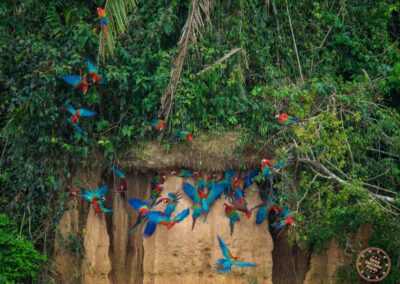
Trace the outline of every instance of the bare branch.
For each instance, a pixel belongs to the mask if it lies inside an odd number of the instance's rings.
[[[232,56],[241,50],[243,48],[234,48],[229,52],[219,59],[212,64],[204,68],[204,69],[197,73],[197,75],[199,75],[211,69],[213,65],[221,63],[225,61]]]
[[[296,55],[298,67],[301,79],[304,83],[303,73],[302,75],[302,69],[300,61],[298,52],[297,47],[296,41],[293,29],[291,18],[289,10],[289,8],[287,0],[285,0],[286,5],[286,9],[288,17],[289,23],[290,28],[293,42],[294,48]]]

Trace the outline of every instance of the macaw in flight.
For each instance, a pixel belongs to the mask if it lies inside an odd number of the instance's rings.
[[[291,116],[284,112],[285,113],[278,114],[275,116],[279,121],[281,123],[285,125],[290,125],[296,123],[298,121],[296,117]]]
[[[294,214],[287,208],[285,208],[282,213],[282,215],[280,219],[276,222],[270,225],[277,230],[282,228],[286,226],[286,225],[291,226],[295,225]]]
[[[97,67],[89,60],[88,59],[87,64],[88,70],[90,75],[93,82],[93,83],[97,83],[101,84],[104,81],[100,75]]]
[[[87,76],[82,76],[82,74],[78,75],[66,75],[62,76],[62,79],[70,85],[74,87],[74,89],[82,89],[83,94],[86,94],[88,90],[89,85],[87,80]]]
[[[119,169],[113,166],[112,166],[111,170],[112,170],[114,174],[120,178],[120,190],[118,191],[113,191],[116,192],[125,192],[127,189],[127,183],[125,174]]]
[[[232,236],[234,229],[234,223],[238,221],[240,221],[239,215],[235,208],[232,206],[226,203],[224,203],[225,211],[225,216],[229,218],[230,232],[231,236]]]
[[[96,207],[97,205],[97,201],[100,200],[104,201],[105,199],[105,195],[106,195],[108,191],[108,187],[105,185],[102,186],[94,190],[88,190],[80,187],[80,192],[82,197],[86,200],[90,202],[92,206]]]
[[[70,122],[73,123],[79,123],[80,118],[83,117],[91,117],[95,115],[96,115],[96,113],[86,109],[82,108],[77,109],[77,110],[70,104],[63,104],[65,105],[59,108],[60,109],[66,110],[73,116],[70,118]]]
[[[140,216],[144,216],[148,221],[155,224],[146,229],[149,231],[144,232],[144,236],[153,234],[155,225],[160,224],[165,225],[170,231],[175,224],[180,222],[184,220],[189,214],[189,209],[185,209],[178,214],[172,219],[163,212],[155,211],[150,211],[150,204],[139,199],[135,198],[128,200],[129,204],[138,212]]]
[[[151,122],[152,127],[156,130],[160,132],[164,130],[165,128],[165,121],[160,119],[153,119]]]
[[[194,139],[193,138],[193,137],[190,132],[186,131],[180,131],[177,136],[178,138],[178,140],[187,141],[190,143],[192,143]]]
[[[156,204],[157,205],[162,202],[165,202],[167,205],[163,213],[163,215],[169,218],[174,211],[182,196],[180,193],[176,192],[172,192],[168,193],[167,197],[159,198]],[[147,238],[153,235],[156,229],[157,224],[151,221],[147,221],[145,228],[143,232],[143,236]],[[144,220],[139,220],[129,231],[129,233],[137,226]],[[142,206],[144,206],[144,209],[142,209],[142,213],[146,209],[146,205],[149,210],[150,210],[149,204],[142,203]],[[140,216],[144,219],[144,215]]]
[[[237,257],[233,256],[226,245],[220,237],[219,235],[218,237],[219,245],[221,249],[224,258],[222,258],[218,259],[214,266],[216,270],[216,272],[221,273],[226,273],[231,272],[231,269],[232,265],[238,266],[241,267],[254,267],[257,265],[256,264],[245,262],[239,262],[239,257]]]
[[[103,203],[105,200],[105,196],[108,191],[108,187],[105,185],[99,188],[92,191],[93,190],[86,190],[82,188],[80,188],[81,196],[85,199],[90,202],[92,207],[94,207],[94,208],[96,215],[100,214],[101,213],[108,213],[113,211],[110,209],[105,208]]]
[[[214,202],[224,191],[227,185],[223,183],[218,183],[214,188],[210,189],[206,193],[206,188],[202,183],[198,183],[197,190],[194,186],[187,182],[183,182],[183,189],[185,193],[186,193],[193,202],[193,210],[192,217],[193,221],[192,228],[193,231],[197,218],[203,215],[205,216],[204,221],[205,221],[211,206]]]
[[[170,217],[180,200],[183,196],[178,192],[169,192],[166,197],[159,198],[156,204],[157,205],[162,202],[165,202],[167,205],[164,211],[165,216]]]

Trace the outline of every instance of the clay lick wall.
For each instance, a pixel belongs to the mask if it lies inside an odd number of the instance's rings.
[[[141,226],[130,235],[127,229],[135,223],[137,214],[127,202],[129,198],[138,197],[144,199],[150,195],[150,179],[156,173],[125,172],[128,180],[128,190],[125,194],[109,192],[106,197],[105,206],[114,209],[112,213],[96,216],[92,208],[81,197],[69,199],[70,206],[60,221],[58,232],[66,235],[71,233],[83,236],[84,257],[80,262],[56,240],[56,245],[59,249],[56,253],[56,261],[59,274],[59,281],[63,283],[77,283],[78,278],[84,283],[175,283],[246,283],[247,276],[257,277],[258,283],[272,283],[272,255],[273,243],[266,224],[259,226],[255,225],[255,213],[249,221],[244,214],[240,214],[241,221],[236,223],[234,235],[230,236],[229,224],[224,212],[224,198],[218,199],[212,207],[205,224],[200,217],[193,232],[191,213],[189,217],[169,231],[163,226],[158,225],[153,237],[143,239]],[[222,257],[217,238],[218,233],[223,238],[233,254],[239,256],[241,260],[255,263],[259,266],[252,268],[233,267],[233,272],[227,275],[220,275],[214,272],[212,266],[217,259]],[[99,169],[91,169],[79,181],[82,186],[96,188],[103,182],[108,184],[110,189],[118,187],[118,178],[114,182]],[[169,192],[178,190],[184,195],[172,216],[192,206],[191,200],[182,192],[182,178],[167,176],[164,186],[163,197]],[[261,201],[256,193],[248,196],[249,206],[254,206]],[[160,210],[163,210],[165,205],[160,204]]]

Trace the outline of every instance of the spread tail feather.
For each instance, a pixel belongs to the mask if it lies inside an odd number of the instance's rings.
[[[231,263],[228,259],[222,258],[220,259],[218,259],[214,266],[216,270],[216,272],[221,273],[226,273],[231,272]]]

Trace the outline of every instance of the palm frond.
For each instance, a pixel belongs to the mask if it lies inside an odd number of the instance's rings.
[[[100,38],[100,45],[104,44],[102,45],[106,48],[99,49],[99,54],[104,58],[113,54],[115,47],[117,37],[124,33],[126,28],[129,24],[128,13],[133,12],[136,8],[136,0],[108,0],[105,6],[107,13],[108,39],[105,43],[105,38],[103,33],[101,31]]]
[[[178,85],[186,56],[189,44],[196,43],[199,37],[201,37],[201,31],[206,23],[211,23],[210,16],[211,3],[210,0],[191,0],[190,5],[190,11],[182,31],[181,37],[178,44],[179,46],[179,52],[173,63],[171,73],[171,77],[165,93],[163,95],[161,99],[161,108],[157,116],[165,116],[165,120],[167,120],[172,110],[175,93]]]

